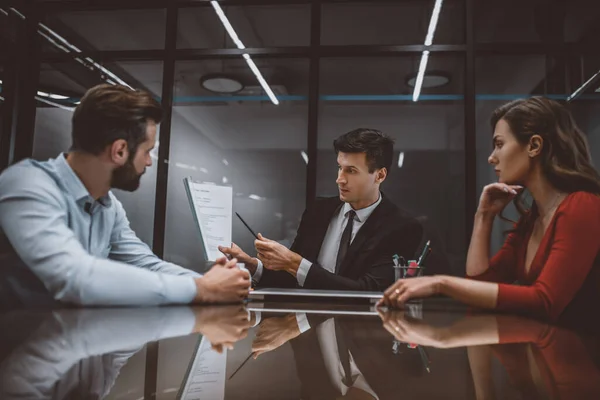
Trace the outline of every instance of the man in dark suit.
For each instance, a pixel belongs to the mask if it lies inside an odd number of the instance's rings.
[[[298,379],[300,383],[300,399],[345,399],[378,400],[397,398],[399,393],[414,392],[416,387],[421,386],[425,371],[418,350],[404,348],[400,349],[402,354],[393,354],[393,337],[381,326],[381,322],[376,316],[335,316],[324,314],[314,314],[310,313],[293,313],[283,316],[266,315],[262,317],[252,345],[253,355],[258,356],[268,352],[275,351],[289,341],[293,352]]]
[[[396,254],[409,258],[413,257],[422,238],[422,227],[417,221],[406,214],[381,193],[380,186],[385,180],[391,168],[394,140],[377,130],[360,128],[344,134],[333,142],[337,156],[339,197],[317,199],[304,213],[294,243],[290,249],[259,234],[255,244],[258,258],[252,258],[236,245],[218,248],[225,254],[245,263],[252,274],[254,283],[262,287],[300,287],[312,289],[382,291],[395,281],[392,258]]]

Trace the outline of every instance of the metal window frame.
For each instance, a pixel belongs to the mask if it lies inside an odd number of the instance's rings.
[[[290,5],[301,4],[310,5],[310,42],[309,46],[249,48],[242,50],[231,48],[199,49],[177,49],[177,14],[181,8],[211,7],[209,0],[184,1],[154,0],[89,0],[80,2],[64,1],[5,0],[3,7],[15,6],[27,10],[29,31],[35,30],[35,19],[52,13],[86,10],[94,11],[136,9],[167,9],[167,19],[165,33],[165,48],[160,49],[87,52],[79,55],[89,56],[100,62],[123,61],[163,61],[163,100],[167,119],[162,123],[157,184],[157,192],[153,241],[153,250],[162,256],[164,249],[166,195],[159,193],[166,189],[168,180],[167,165],[170,137],[167,127],[170,123],[171,115],[174,65],[175,61],[214,59],[237,59],[246,52],[256,58],[305,58],[309,60],[309,92],[307,142],[308,163],[306,185],[306,199],[308,204],[316,196],[317,148],[319,109],[319,69],[321,57],[394,57],[400,55],[420,53],[425,47],[421,44],[387,46],[375,45],[351,45],[347,46],[321,45],[320,40],[322,4],[344,4],[338,0],[221,0],[222,5],[256,6],[261,5]],[[435,44],[427,49],[432,53],[462,54],[465,60],[464,114],[465,122],[464,150],[465,154],[465,204],[466,243],[470,237],[476,204],[476,169],[475,101],[476,95],[475,72],[475,57],[489,55],[514,55],[579,56],[595,54],[595,47],[588,44],[547,42],[515,43],[476,43],[474,27],[476,1],[464,0],[465,23],[465,42],[461,44]],[[30,156],[32,151],[31,121],[35,121],[35,101],[19,95],[20,91],[34,92],[36,79],[29,79],[39,74],[40,62],[58,62],[72,59],[70,54],[37,54],[34,50],[34,61],[28,69],[27,78],[22,74],[16,77],[17,82],[8,80],[5,84],[7,98],[3,108],[2,148],[1,167],[19,158]],[[13,147],[16,157],[5,156],[7,142]],[[9,67],[16,55],[11,54],[2,58]],[[10,138],[10,131],[20,133],[17,137]],[[378,0],[378,2],[394,2],[397,0]]]
[[[166,226],[168,167],[173,100],[174,69],[176,61],[215,59],[239,59],[245,52],[256,58],[305,58],[309,60],[309,93],[307,138],[306,203],[313,201],[316,195],[318,152],[317,147],[319,120],[320,66],[321,57],[391,57],[422,52],[425,46],[418,44],[389,46],[373,45],[357,45],[343,46],[321,45],[321,4],[342,3],[336,0],[221,0],[222,5],[252,6],[310,4],[310,42],[309,46],[251,48],[240,50],[232,48],[200,49],[177,49],[177,19],[180,8],[210,7],[209,0],[181,1],[159,0],[89,0],[80,2],[64,1],[4,0],[3,7],[17,7],[27,11],[28,19],[24,33],[18,36],[18,42],[7,55],[2,55],[0,59],[7,67],[6,71],[12,71],[4,83],[3,125],[0,140],[0,171],[14,160],[32,155],[33,135],[36,107],[33,97],[39,76],[40,64],[44,62],[59,62],[73,59],[69,54],[41,54],[35,33],[38,18],[56,12],[158,9],[166,9],[165,47],[161,49],[87,52],[83,54],[100,62],[119,61],[163,61],[162,99],[165,115],[161,125],[154,214],[153,251],[160,257],[164,256]],[[436,44],[427,49],[432,53],[461,54],[464,58],[464,113],[465,245],[470,241],[477,198],[476,143],[476,81],[475,60],[477,56],[494,55],[516,55],[579,56],[596,54],[596,47],[588,44],[566,43],[477,43],[474,25],[476,4],[475,0],[464,0],[465,22],[465,42],[461,44]],[[151,343],[147,347],[144,392],[145,398],[155,398],[157,389],[158,343]],[[23,73],[16,74],[17,61],[24,58],[18,54],[18,47],[27,48],[32,60]],[[378,0],[378,2],[396,2],[399,0]]]
[[[392,57],[423,52],[425,48],[422,44],[394,45],[320,45],[322,4],[343,4],[336,0],[221,0],[222,5],[256,6],[261,5],[310,5],[310,42],[309,46],[249,48],[242,50],[231,48],[199,49],[177,49],[177,14],[181,8],[211,7],[209,0],[194,1],[136,0],[125,2],[121,0],[90,0],[82,2],[63,1],[59,0],[39,2],[29,0],[29,12],[34,8],[39,16],[63,12],[87,10],[91,11],[153,9],[167,10],[165,33],[165,47],[161,49],[83,52],[79,56],[89,56],[99,62],[130,61],[163,61],[163,75],[162,99],[165,109],[165,119],[161,125],[156,197],[154,218],[153,251],[160,256],[164,255],[164,245],[166,218],[166,192],[168,180],[168,163],[170,144],[170,127],[173,99],[174,65],[176,61],[215,59],[237,59],[246,52],[256,58],[305,58],[309,60],[309,92],[307,142],[307,153],[309,157],[306,178],[306,203],[310,203],[316,195],[318,123],[319,119],[320,59],[328,57]],[[465,44],[434,44],[427,49],[432,53],[460,54],[465,57],[464,117],[465,121],[464,149],[465,153],[464,173],[465,181],[465,222],[466,244],[470,237],[476,204],[476,194],[475,75],[475,57],[481,55],[514,54],[537,54],[556,55],[593,54],[593,46],[577,44],[535,43],[477,43],[475,39],[474,22],[476,5],[474,0],[464,0],[465,24]],[[39,72],[40,62],[53,63],[72,59],[72,55],[63,53],[52,54],[44,53],[39,58],[35,70]],[[27,156],[32,150],[27,140],[17,139],[15,149],[22,156]],[[32,108],[35,117],[35,102],[26,105],[22,99],[16,102],[15,107]],[[7,6],[23,6],[22,0],[4,0]],[[378,0],[378,2],[396,2],[396,0]]]

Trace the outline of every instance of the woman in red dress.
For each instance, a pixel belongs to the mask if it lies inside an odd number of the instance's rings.
[[[557,102],[541,97],[512,101],[494,111],[491,120],[494,148],[488,160],[494,167],[499,181],[484,187],[475,217],[473,232],[468,252],[466,269],[467,279],[443,275],[399,280],[387,289],[380,305],[400,307],[411,298],[426,297],[437,294],[447,295],[471,306],[530,314],[551,321],[581,319],[583,308],[600,306],[600,193],[600,176],[592,165],[586,140],[569,111]],[[491,231],[494,219],[512,199],[521,217],[497,254],[490,261],[489,252]],[[522,190],[527,188],[533,199],[533,205],[526,211],[521,201]]]

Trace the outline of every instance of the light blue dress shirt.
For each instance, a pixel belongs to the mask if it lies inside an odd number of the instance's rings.
[[[194,272],[161,260],[139,239],[131,228],[122,205],[111,192],[95,201],[69,165],[64,155],[45,162],[26,160],[12,166],[0,175],[0,236],[5,235],[13,249],[25,265],[42,283],[55,300],[82,305],[154,305],[190,303],[196,295],[196,286],[193,278],[201,276]]]
[[[337,214],[333,216],[330,222],[319,253],[318,261],[321,266],[328,271],[333,273],[335,270],[335,265],[343,231],[348,221],[348,213],[352,208],[349,203],[344,203],[343,207]],[[380,193],[378,200],[369,206],[355,211],[355,215],[351,235],[351,244],[360,229],[381,202],[382,198]],[[298,283],[302,288],[313,263],[303,258],[298,269],[296,277]],[[258,266],[252,278],[255,284],[260,281],[264,268],[262,262],[258,259]]]
[[[120,309],[113,308],[93,309],[63,309],[47,314],[40,326],[11,351],[7,357],[0,361],[0,399],[64,399],[71,392],[70,398],[95,398],[102,399],[109,395],[122,367],[148,342],[188,335],[192,333],[196,322],[194,311],[188,307],[169,307],[153,308]],[[79,393],[81,397],[72,394],[74,389]]]

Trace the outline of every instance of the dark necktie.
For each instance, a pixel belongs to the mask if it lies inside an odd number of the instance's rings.
[[[338,252],[336,260],[336,264],[335,273],[337,274],[339,273],[339,269],[346,255],[351,242],[353,225],[354,218],[356,214],[354,210],[351,210],[347,213],[348,221],[342,235]]]
[[[344,376],[341,381],[348,387],[353,386],[353,379],[351,371],[350,355],[349,350],[346,344],[344,339],[343,332],[337,320],[334,319],[335,332],[339,355],[341,364],[344,371]]]

